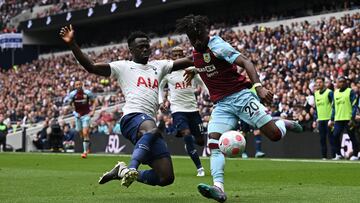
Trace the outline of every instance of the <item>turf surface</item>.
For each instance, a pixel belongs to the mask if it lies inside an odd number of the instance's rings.
[[[196,171],[190,159],[186,157],[173,157],[175,172],[175,183],[166,187],[154,187],[135,182],[127,189],[120,186],[119,181],[113,181],[101,186],[97,183],[99,176],[104,172],[112,168],[117,160],[129,161],[129,156],[118,156],[90,155],[88,159],[81,159],[79,154],[4,153],[0,153],[0,202],[122,202],[126,203],[135,202],[157,203],[162,202],[197,202],[215,202],[204,198],[197,192],[196,186],[201,182],[212,183],[209,168],[209,159],[201,159],[208,175],[204,177],[196,177]],[[225,175],[225,188],[228,195],[228,202],[360,202],[360,162],[341,161],[291,160],[251,159],[246,160],[236,159],[227,159]]]

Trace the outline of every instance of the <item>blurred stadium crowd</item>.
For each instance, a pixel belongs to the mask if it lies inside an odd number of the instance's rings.
[[[319,76],[324,77],[329,88],[334,88],[334,82],[337,77],[343,75],[348,76],[352,88],[359,94],[360,88],[360,61],[359,57],[360,51],[360,13],[351,16],[345,15],[339,19],[331,18],[312,24],[307,22],[295,23],[288,27],[280,26],[273,29],[262,27],[254,27],[251,32],[237,31],[227,28],[212,31],[213,34],[218,34],[228,41],[242,53],[251,59],[255,65],[262,81],[266,87],[275,93],[274,101],[271,107],[272,112],[285,118],[298,120],[306,130],[312,130],[314,107],[314,79]],[[72,55],[64,55],[47,59],[40,59],[28,64],[17,66],[0,75],[1,94],[0,113],[4,114],[7,121],[14,123],[26,120],[27,123],[37,123],[55,115],[63,116],[69,113],[68,107],[63,107],[63,98],[67,95],[76,79],[84,80],[85,87],[100,95],[98,98],[101,105],[124,102],[124,98],[116,81],[104,79],[87,73],[77,64]],[[191,55],[191,48],[188,41],[178,41],[170,37],[165,43],[160,41],[153,43],[152,59],[169,59],[171,48],[179,45],[185,49],[187,55]],[[129,52],[126,47],[105,49],[101,53],[89,52],[90,57],[97,61],[108,62],[123,59],[130,59]],[[199,108],[206,124],[212,108],[208,95],[197,91]],[[166,115],[166,123],[170,125],[171,119]],[[239,72],[246,74],[240,67]]]
[[[248,32],[227,27],[212,30],[212,34],[218,34],[230,43],[253,62],[264,85],[274,93],[274,100],[270,107],[273,115],[299,121],[305,130],[314,130],[314,101],[315,77],[324,77],[328,87],[334,89],[335,79],[343,75],[348,77],[352,89],[360,96],[360,12],[353,15],[345,15],[338,19],[334,18],[320,20],[315,23],[304,22],[294,23],[290,26],[280,26],[273,28],[254,26],[252,31]],[[72,56],[68,54],[60,56],[36,60],[30,63],[15,66],[7,71],[0,69],[0,114],[4,115],[4,122],[11,126],[9,133],[24,124],[33,124],[45,121],[44,127],[49,126],[50,118],[69,115],[72,110],[67,106],[63,104],[63,99],[72,89],[75,79],[84,81],[85,89],[89,89],[95,93],[102,109],[110,105],[123,103],[124,97],[116,81],[94,76],[85,72]],[[80,1],[76,0],[68,1],[58,0],[26,1],[16,0],[0,1],[0,27],[3,32],[16,32],[16,28],[9,28],[5,26],[10,19],[25,9],[31,9],[36,5],[53,5],[42,13],[37,13],[39,17],[115,2],[110,0],[94,1]],[[175,46],[183,47],[187,55],[191,55],[192,49],[188,41],[169,36],[166,42],[160,41],[152,43],[153,52],[152,59],[170,59],[171,49]],[[98,53],[92,52],[88,53],[93,60],[99,62],[107,62],[131,58],[127,47],[113,47]],[[115,122],[121,115],[120,110],[116,109],[113,113],[103,111],[94,123],[93,130],[109,134],[115,126]],[[212,104],[205,93],[198,89],[196,93],[200,112],[206,127],[212,110]],[[171,133],[173,129],[170,114],[159,114],[158,119],[164,122],[167,132]],[[60,122],[62,127],[73,125]],[[239,68],[239,72],[246,75],[243,69]]]
[[[32,13],[35,6],[49,6],[40,12],[36,13],[36,18],[39,18],[71,11],[79,10],[115,2],[118,2],[122,0],[5,0],[0,0],[0,33],[3,32],[5,33],[10,32],[16,32],[16,28],[10,26],[10,27],[6,26],[11,19],[22,12],[28,10]]]
[[[12,18],[20,14],[28,11],[32,14],[30,19],[39,18],[80,10],[92,8],[102,5],[127,1],[131,0],[0,0],[0,33],[18,32],[15,26],[9,24]],[[343,1],[324,1],[319,4],[314,4],[310,6],[306,6],[301,11],[297,10],[296,11],[292,10],[283,11],[280,13],[270,13],[259,16],[246,15],[242,17],[241,24],[249,24],[257,22],[274,21],[294,17],[295,12],[301,15],[310,15],[314,13],[323,13],[345,9],[346,10],[352,7],[353,1],[351,0],[345,0]],[[134,0],[134,5],[140,5],[143,0]],[[162,1],[166,3],[166,0]],[[33,8],[39,8],[38,10]],[[28,19],[22,19],[25,20],[30,20]]]

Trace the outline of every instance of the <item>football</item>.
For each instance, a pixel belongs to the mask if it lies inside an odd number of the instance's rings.
[[[223,133],[219,140],[219,148],[223,154],[227,157],[241,157],[241,156],[244,151],[246,146],[246,142],[245,138],[241,132],[235,131],[230,131]]]

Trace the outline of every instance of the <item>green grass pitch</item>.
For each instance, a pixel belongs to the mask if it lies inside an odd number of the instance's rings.
[[[204,198],[197,192],[196,185],[202,182],[212,183],[209,168],[209,159],[201,159],[206,170],[206,177],[196,177],[196,171],[190,159],[186,157],[173,157],[176,180],[171,186],[163,187],[154,187],[135,182],[128,188],[121,187],[118,181],[113,181],[101,186],[97,183],[99,176],[107,170],[111,169],[118,160],[128,161],[130,156],[89,155],[89,159],[81,159],[79,154],[4,153],[0,153],[0,202],[37,202],[78,202],[82,203],[95,202],[122,202],[126,203],[135,202],[153,203],[166,202],[172,203],[179,202],[188,203],[215,202]],[[225,174],[225,189],[228,195],[228,202],[343,202],[360,202],[360,162],[340,161],[293,160],[251,159],[246,160],[236,159],[227,159]]]

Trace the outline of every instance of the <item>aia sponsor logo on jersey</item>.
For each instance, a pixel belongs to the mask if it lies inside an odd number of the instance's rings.
[[[175,89],[185,89],[192,86],[190,85],[192,84],[187,84],[183,81],[181,82],[176,82],[175,87]]]
[[[138,87],[143,86],[147,88],[155,89],[158,88],[159,84],[157,79],[152,80],[151,78],[145,78],[141,76],[139,77],[138,78],[137,85]]]

